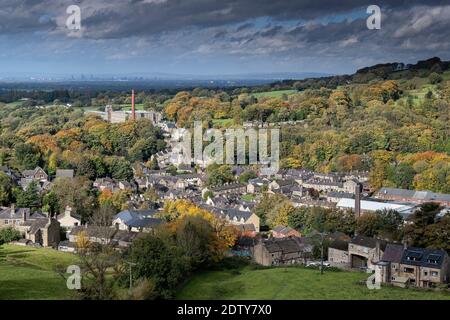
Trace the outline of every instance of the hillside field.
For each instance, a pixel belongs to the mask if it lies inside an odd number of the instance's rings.
[[[205,272],[194,276],[178,293],[177,299],[207,300],[211,299],[226,300],[256,299],[269,300],[317,300],[324,299],[351,300],[362,299],[366,300],[425,299],[441,299],[450,300],[450,294],[445,292],[436,292],[414,289],[406,289],[394,287],[383,287],[379,290],[371,290],[359,281],[367,279],[368,274],[360,272],[326,271],[322,276],[318,270],[299,267],[256,269],[249,266],[238,270]]]
[[[77,259],[75,255],[68,253],[59,252],[51,249],[27,247],[12,245],[2,245],[0,248],[0,300],[15,300],[28,299],[51,300],[70,299],[71,295],[71,291],[66,288],[65,280],[59,275],[55,271],[56,266],[60,265],[67,266],[76,263]]]
[[[274,91],[270,91],[255,93],[250,94],[257,98],[281,98],[284,94],[289,95],[296,94],[299,92],[296,90],[278,90]]]

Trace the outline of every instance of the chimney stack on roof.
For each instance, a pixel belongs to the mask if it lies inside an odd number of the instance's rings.
[[[358,182],[355,187],[355,216],[356,218],[360,217],[361,213],[361,193],[363,189],[363,185],[362,184]]]

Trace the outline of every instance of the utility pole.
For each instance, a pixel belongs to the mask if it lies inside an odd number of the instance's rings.
[[[134,263],[126,261],[126,262],[129,266],[129,288],[130,292],[132,288],[132,266],[134,266],[137,264],[135,263]]]
[[[318,232],[318,234],[320,237],[320,242],[321,260],[320,271],[322,275],[324,272],[324,244],[325,236],[328,234],[325,232]]]

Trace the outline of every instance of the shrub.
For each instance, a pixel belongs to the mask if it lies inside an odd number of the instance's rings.
[[[7,227],[7,228],[0,229],[0,244],[5,243],[7,243],[21,239],[21,233],[11,227]]]

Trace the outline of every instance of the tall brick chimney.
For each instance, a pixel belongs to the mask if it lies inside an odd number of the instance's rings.
[[[356,218],[360,217],[361,213],[361,193],[363,189],[363,185],[362,184],[358,182],[355,187],[355,216]]]
[[[136,120],[135,105],[135,93],[133,88],[132,93],[131,101],[132,107],[131,106],[132,110],[132,120],[134,121]]]

